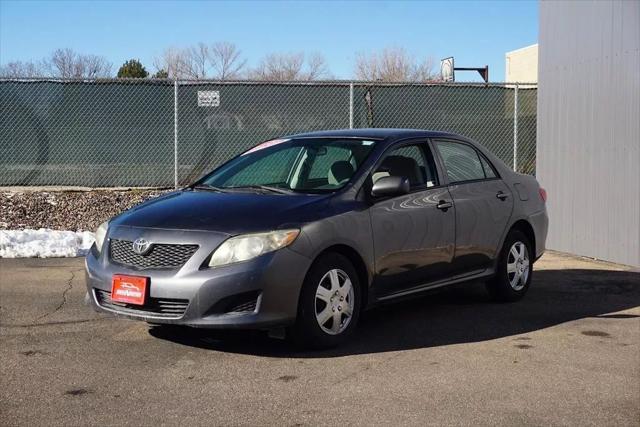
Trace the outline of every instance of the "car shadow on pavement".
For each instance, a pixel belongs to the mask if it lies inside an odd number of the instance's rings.
[[[574,320],[592,317],[624,319],[640,317],[633,314],[610,314],[640,306],[640,272],[625,271],[568,269],[570,270],[537,270],[529,294],[519,302],[507,304],[494,303],[490,301],[481,283],[470,283],[452,287],[414,299],[378,307],[363,314],[358,330],[349,342],[338,348],[320,351],[303,351],[288,341],[268,338],[265,333],[248,331],[224,331],[171,327],[153,327],[148,331],[152,336],[184,345],[224,352],[237,353],[270,357],[319,358],[404,350],[476,342],[524,334]],[[606,332],[590,330],[582,333],[605,337],[609,336]]]

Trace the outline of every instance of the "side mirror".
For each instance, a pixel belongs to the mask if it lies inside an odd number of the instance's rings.
[[[410,186],[408,178],[396,176],[386,176],[378,179],[373,185],[371,192],[373,197],[385,197],[396,196],[406,194],[410,192]]]

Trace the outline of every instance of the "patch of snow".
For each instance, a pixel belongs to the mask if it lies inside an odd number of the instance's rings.
[[[46,202],[54,206],[58,204],[56,200],[56,198],[54,194],[46,193],[46,192],[42,194],[47,196]]]
[[[19,230],[0,230],[0,258],[14,258],[37,257],[41,258],[58,257],[70,257],[85,256],[95,239],[94,233],[86,231],[80,232],[51,230],[42,228],[38,230],[29,229]]]

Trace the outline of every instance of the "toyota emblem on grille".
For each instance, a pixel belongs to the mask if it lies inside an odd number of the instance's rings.
[[[139,255],[143,255],[147,253],[152,245],[149,242],[142,238],[137,238],[132,244],[132,251]]]

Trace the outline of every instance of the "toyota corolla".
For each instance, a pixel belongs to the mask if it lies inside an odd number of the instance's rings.
[[[523,297],[532,282],[533,264],[544,252],[547,231],[546,194],[534,177],[516,173],[479,144],[456,134],[421,130],[365,129],[306,133],[264,142],[237,156],[189,186],[141,204],[99,226],[95,243],[86,259],[87,295],[95,309],[155,324],[176,324],[195,327],[264,329],[280,335],[283,330],[308,346],[323,347],[339,344],[353,334],[363,310],[388,301],[461,282],[484,280],[491,295],[498,301],[514,301]]]

